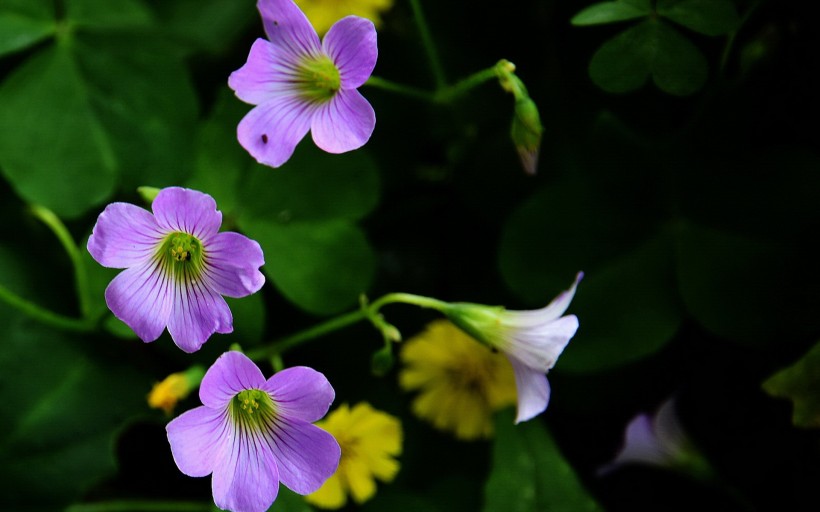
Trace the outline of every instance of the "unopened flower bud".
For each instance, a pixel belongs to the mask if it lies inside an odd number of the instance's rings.
[[[526,174],[534,175],[536,172],[543,129],[537,107],[531,98],[527,97],[516,100],[513,120],[510,134]]]

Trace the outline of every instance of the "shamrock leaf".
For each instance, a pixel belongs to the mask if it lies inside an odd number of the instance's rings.
[[[650,77],[660,89],[672,95],[683,96],[694,93],[702,87],[706,80],[708,72],[706,60],[698,48],[669,25],[658,20],[649,19],[617,35],[603,44],[593,57],[589,66],[589,74],[593,81],[605,91],[613,93],[622,93],[635,90],[643,86]]]
[[[792,421],[795,426],[806,428],[820,428],[820,343],[817,343],[805,356],[791,366],[783,369],[773,375],[763,383],[763,388],[770,396],[786,398],[793,402],[793,412]]]

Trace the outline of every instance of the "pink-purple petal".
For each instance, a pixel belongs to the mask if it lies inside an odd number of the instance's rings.
[[[269,378],[262,389],[268,392],[275,401],[281,414],[291,418],[296,418],[309,422],[315,422],[325,415],[335,397],[335,392],[327,379],[323,374],[307,367],[291,367],[278,372]]]
[[[277,463],[264,437],[251,432],[239,430],[231,438],[227,439],[213,472],[212,487],[214,502],[219,508],[238,512],[266,512],[277,497],[280,477]]]
[[[219,455],[219,451],[230,436],[231,427],[224,411],[201,406],[184,413],[173,420],[165,427],[175,463],[184,474],[194,477],[202,477],[212,473]]]
[[[98,218],[87,244],[88,251],[97,262],[106,267],[113,268],[126,268],[140,264],[151,258],[165,234],[160,228],[152,214],[144,209],[128,203],[112,203],[105,208]]]
[[[199,191],[177,187],[169,187],[161,190],[153,201],[152,208],[158,224],[165,230],[188,233],[203,241],[209,237],[217,233],[221,225],[223,215],[216,208],[216,203],[212,197]]]
[[[225,408],[233,397],[242,390],[253,389],[262,389],[266,382],[264,376],[258,366],[244,354],[234,351],[230,351],[221,355],[209,369],[204,376],[200,385],[199,396],[204,405],[219,409]]]
[[[264,258],[262,250],[259,244],[243,235],[232,232],[223,232],[215,235],[209,242],[206,248],[207,264],[205,270],[209,286],[220,294],[235,298],[241,298],[256,292],[264,285],[265,277],[259,269],[264,263]]]
[[[378,57],[377,34],[373,22],[367,19],[355,16],[348,16],[338,21],[329,29],[322,42],[323,49],[339,69],[342,89],[354,89],[364,84],[372,73]]]
[[[532,368],[513,357],[508,356],[513,368],[516,385],[517,399],[517,416],[515,422],[516,424],[531,419],[544,411],[547,407],[550,396],[550,387],[547,379],[544,373]]]
[[[173,291],[170,277],[160,269],[156,260],[149,260],[139,265],[126,269],[115,277],[105,290],[106,303],[114,315],[125,323],[145,342],[154,341],[161,335],[168,321],[173,306]]]
[[[309,423],[296,419],[282,417],[276,424],[276,429],[267,435],[274,457],[278,461],[279,477],[283,484],[295,492],[305,495],[315,491],[337,470],[341,452],[339,445],[332,435]]]
[[[356,90],[343,90],[337,92],[331,100],[323,104],[316,110],[311,123],[312,138],[318,147],[329,153],[342,153],[356,149],[364,145],[370,138],[375,126],[375,112],[367,100]]]
[[[261,15],[265,31],[270,42],[283,52],[289,54],[290,58],[295,59],[305,55],[316,55],[321,49],[317,33],[302,11],[298,8],[292,0],[258,0],[257,7]]]
[[[284,60],[281,54],[269,41],[262,39],[257,39],[252,46],[246,63],[239,69],[229,75],[228,83],[238,98],[247,103],[257,105],[263,103],[284,92],[292,90],[293,64]]]
[[[190,353],[197,351],[214,332],[224,334],[233,332],[232,315],[228,306],[222,296],[216,293],[200,282],[195,283],[175,282],[173,307],[167,325],[169,333],[177,346],[185,352]]]
[[[273,167],[278,167],[285,163],[293,153],[297,144],[308,133],[314,107],[295,96],[280,96],[252,109],[240,122],[237,128],[237,136],[240,143],[259,163]]]

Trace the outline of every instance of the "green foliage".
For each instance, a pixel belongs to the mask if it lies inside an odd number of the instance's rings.
[[[55,27],[55,22],[53,18],[53,4],[47,0],[8,0],[3,2],[0,12],[0,56],[9,53],[21,50],[53,34]]]
[[[675,22],[694,31],[710,36],[718,36],[733,31],[739,23],[739,16],[732,0],[658,0],[656,8],[659,15]]]
[[[708,66],[706,60],[698,48],[669,25],[659,20],[647,20],[617,35],[602,45],[592,58],[589,67],[589,73],[592,80],[605,91],[613,93],[624,93],[639,89],[651,77],[654,83],[662,90],[672,95],[683,96],[691,94],[699,90],[705,82],[708,74]]]
[[[578,26],[596,25],[645,18],[642,22],[620,33],[604,43],[593,56],[589,66],[589,74],[592,81],[602,89],[611,93],[627,93],[641,88],[650,76],[658,88],[671,95],[680,96],[691,95],[702,88],[708,76],[708,61],[694,44],[659,18],[665,18],[689,29],[710,36],[719,36],[735,30],[739,23],[739,16],[731,0],[659,0],[655,6],[647,0],[619,0],[593,4],[572,17],[571,24]]]
[[[0,320],[4,326],[3,349],[0,353],[0,414],[4,419],[0,428],[0,477],[4,481],[3,506],[15,510],[57,510],[77,499],[82,491],[114,471],[115,463],[113,452],[115,437],[124,420],[145,409],[143,398],[148,380],[137,372],[132,364],[104,360],[89,353],[89,339],[57,333],[12,313],[5,305],[0,305]]]
[[[584,9],[578,13],[571,19],[571,23],[576,26],[584,26],[610,23],[629,20],[648,16],[651,12],[652,8],[649,0],[617,0],[594,4]]]
[[[506,511],[513,512],[578,512],[603,510],[587,492],[549,433],[537,419],[514,426],[512,411],[508,409],[496,415],[495,428],[496,434],[493,446],[492,467],[484,492],[484,512]]]
[[[65,20],[61,21],[54,41],[21,64],[0,86],[0,167],[20,195],[30,202],[40,203],[64,217],[77,217],[112,194],[118,185],[129,191],[142,183],[161,186],[177,183],[188,173],[191,156],[191,137],[197,109],[191,84],[176,52],[147,28],[151,12],[138,0],[114,3],[96,0],[70,0],[65,5]]]
[[[45,50],[27,61],[0,85],[0,165],[2,170],[19,194],[28,201],[43,204],[61,216],[77,216],[109,195],[116,185],[116,162],[112,143],[91,104],[91,98],[74,56],[66,45],[60,45]]]
[[[787,398],[793,402],[793,412],[792,421],[795,426],[803,428],[820,428],[820,343],[813,346],[803,357],[792,365],[777,372],[763,383],[763,388],[768,394],[776,397]]]
[[[820,292],[820,273],[809,256],[784,244],[701,226],[691,223],[681,223],[676,230],[676,245],[678,284],[681,296],[690,314],[705,327],[716,334],[741,342],[757,345],[777,339],[796,338],[812,334],[820,325],[814,306]],[[796,293],[782,294],[784,284],[797,280]]]

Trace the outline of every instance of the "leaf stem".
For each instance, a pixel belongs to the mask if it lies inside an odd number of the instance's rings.
[[[95,327],[94,323],[89,318],[79,319],[64,316],[45,309],[15,294],[1,285],[0,286],[0,299],[6,303],[32,318],[40,322],[61,330],[77,332],[92,332]]]
[[[435,102],[435,94],[431,92],[391,81],[376,76],[372,76],[366,81],[365,85],[392,92],[405,96],[428,102]]]
[[[410,3],[423,45],[431,66],[437,90],[446,86],[446,81],[442,65],[436,48],[433,42],[431,34],[420,4],[420,0],[410,0]]]
[[[87,275],[85,267],[83,263],[80,251],[72,236],[57,215],[47,208],[39,205],[31,205],[30,209],[33,215],[49,227],[61,243],[70,259],[74,269],[75,283],[77,295],[80,306],[80,310],[83,318],[90,319],[91,315],[90,299],[88,294]]]

